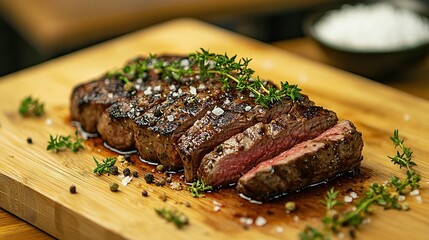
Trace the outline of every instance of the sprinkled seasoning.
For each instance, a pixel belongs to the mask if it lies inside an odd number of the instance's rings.
[[[219,107],[215,107],[212,111],[212,113],[216,115],[217,116],[219,116],[223,114],[224,112],[224,110],[223,109]]]
[[[196,95],[197,93],[197,89],[195,87],[191,86],[190,87],[190,92],[192,95]]]
[[[69,190],[71,194],[75,194],[77,191],[76,190],[76,186],[75,185],[71,185],[69,189]]]
[[[119,187],[120,186],[116,183],[112,183],[109,185],[110,191],[115,192],[117,192]]]
[[[27,139],[27,143],[30,144],[34,143],[33,142],[31,137],[28,137]]]
[[[258,226],[262,226],[266,224],[267,222],[267,221],[264,217],[260,216],[258,216],[255,220],[255,225]]]
[[[250,111],[251,110],[251,106],[246,106],[245,109],[245,111]]]
[[[206,86],[202,83],[198,86],[198,90],[205,90],[206,88]]]
[[[148,192],[145,190],[142,191],[142,196],[144,197],[148,197]]]
[[[162,91],[161,90],[161,86],[159,85],[156,86],[152,89],[156,92]]]

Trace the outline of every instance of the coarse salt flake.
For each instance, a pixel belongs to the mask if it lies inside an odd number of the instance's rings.
[[[223,206],[221,203],[215,200],[213,200],[213,204],[216,206]]]
[[[192,95],[196,95],[197,93],[197,89],[195,87],[191,86],[190,87],[190,92]]]
[[[249,225],[253,224],[253,219],[251,218],[242,217],[239,219],[240,223],[247,225]]]
[[[416,189],[410,192],[411,197],[412,196],[416,196],[420,194],[419,190],[417,189]]]
[[[45,121],[45,124],[49,126],[51,126],[53,124],[53,120],[51,118],[47,118]]]
[[[262,226],[266,224],[267,222],[267,221],[264,217],[260,216],[258,216],[255,220],[255,225],[258,226]]]
[[[153,90],[157,92],[159,92],[161,89],[161,85],[158,85],[154,87]]]
[[[404,114],[403,117],[403,118],[405,121],[409,121],[411,118],[412,117],[408,114]]]
[[[399,201],[405,201],[406,197],[403,195],[399,195],[398,200]]]
[[[108,98],[113,98],[113,93],[108,93]]]
[[[215,107],[212,111],[212,113],[218,116],[222,115],[224,112],[224,110],[223,109],[219,107]]]
[[[227,98],[224,102],[224,104],[228,105],[228,103],[229,105],[231,101],[228,99]]]
[[[246,106],[245,109],[245,111],[250,111],[251,110],[251,106]]]
[[[172,115],[168,115],[167,118],[168,121],[171,122],[175,119],[174,118]]]
[[[350,196],[354,199],[358,198],[358,194],[355,192],[350,192]]]
[[[122,184],[123,186],[127,186],[127,184],[134,178],[131,176],[127,176],[122,179]]]
[[[353,201],[353,198],[350,196],[345,196],[344,198],[344,202],[345,202],[349,203]]]
[[[182,59],[180,63],[180,66],[185,67],[185,66],[189,66],[190,65],[190,61],[187,59]]]
[[[143,91],[144,95],[152,95],[152,87],[147,87],[149,88],[145,89],[144,93]]]
[[[213,210],[216,212],[220,211],[220,206],[215,206],[214,205]]]
[[[198,86],[198,90],[205,90],[206,88],[206,86],[202,83]]]
[[[293,218],[294,222],[299,222],[300,220],[298,216],[296,214]]]

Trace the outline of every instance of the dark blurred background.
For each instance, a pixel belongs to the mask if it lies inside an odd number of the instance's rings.
[[[310,38],[306,37],[302,25],[308,16],[319,11],[347,3],[364,2],[372,1],[330,0],[219,0],[214,1],[190,0],[124,0],[120,1],[110,0],[30,0],[0,0],[0,77],[19,70],[104,41],[178,17],[190,17],[202,20],[218,26],[259,40],[311,59],[341,68],[329,59]],[[391,0],[424,13],[428,12],[429,0]],[[426,74],[429,82],[429,67],[422,68],[420,63],[416,66],[404,66],[404,69],[410,69],[415,72],[416,67],[419,77]],[[411,78],[407,71],[405,75],[401,73],[395,73],[397,83],[404,78]],[[429,93],[425,92],[420,94],[429,97]]]

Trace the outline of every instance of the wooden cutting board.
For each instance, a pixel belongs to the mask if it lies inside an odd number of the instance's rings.
[[[324,211],[318,200],[327,189],[334,185],[345,195],[349,187],[360,194],[365,186],[374,181],[383,182],[393,173],[401,176],[402,172],[388,160],[387,155],[393,155],[394,151],[389,139],[394,129],[399,129],[401,135],[414,152],[414,158],[423,177],[421,193],[423,203],[418,203],[415,197],[408,196],[411,212],[385,211],[376,207],[370,224],[365,224],[357,235],[359,239],[425,239],[429,222],[428,194],[429,154],[429,102],[360,77],[303,59],[273,47],[194,20],[180,19],[160,25],[101,44],[2,78],[0,84],[0,207],[14,214],[58,238],[116,239],[120,238],[133,239],[149,238],[176,239],[295,239],[306,224],[317,225]],[[85,141],[85,150],[77,153],[66,151],[55,154],[45,150],[50,134],[72,135],[76,129],[69,122],[69,96],[74,85],[98,77],[106,71],[123,65],[128,59],[137,55],[152,53],[190,53],[201,47],[217,52],[253,58],[251,65],[262,78],[298,84],[317,104],[336,111],[341,119],[351,119],[363,134],[365,142],[362,174],[355,179],[341,178],[333,183],[291,195],[263,205],[252,204],[236,196],[233,189],[207,194],[205,198],[192,198],[187,190],[175,191],[166,186],[158,187],[144,183],[141,177],[124,186],[120,186],[120,192],[111,193],[108,186],[111,181],[121,182],[117,176],[97,176],[92,173],[94,167],[93,156],[99,158],[113,154],[96,145],[100,143],[96,141]],[[46,103],[46,115],[41,118],[22,118],[17,111],[21,99],[29,95],[38,97]],[[157,216],[153,208],[164,208],[182,211],[190,218],[190,224],[181,230]],[[268,221],[263,227],[253,224],[245,229],[240,222],[240,217],[248,217],[254,220],[259,216]],[[298,206],[298,210],[290,214],[285,213],[283,205],[287,200],[294,200]],[[135,162],[130,168],[143,174],[152,168]],[[68,192],[71,184],[76,185],[78,193],[73,195]],[[143,189],[148,190],[150,196],[145,198],[140,195]],[[223,205],[215,212],[215,200]],[[31,145],[26,142],[28,136],[34,140]],[[160,199],[164,194],[168,197],[165,202]]]

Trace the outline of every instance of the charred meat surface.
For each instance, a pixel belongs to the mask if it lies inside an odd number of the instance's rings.
[[[163,102],[146,111],[136,123],[135,128],[135,136],[136,146],[141,157],[146,160],[162,163],[165,167],[173,169],[181,168],[183,165],[175,145],[180,136],[209,110],[213,109],[215,105],[222,101],[224,92],[222,89],[222,83],[214,78],[205,82],[194,82],[190,85],[182,85],[177,92],[173,93]]]
[[[204,157],[198,170],[198,178],[203,180],[207,184],[213,186],[219,186],[234,183],[245,173],[260,162],[271,158],[300,142],[314,138],[337,123],[337,117],[335,113],[317,106],[304,106],[299,104],[295,104],[289,113],[283,115],[267,124],[260,122],[248,128],[243,132],[235,135],[218,146]]]
[[[288,113],[293,105],[292,101],[286,101],[275,104],[269,108],[263,107],[255,103],[255,99],[248,97],[249,93],[231,92],[225,97],[225,101],[218,107],[222,113],[215,113],[209,111],[181,136],[177,143],[177,147],[184,165],[184,171],[185,177],[188,182],[192,182],[196,179],[199,166],[203,157],[217,146],[234,135],[242,132],[247,128],[259,122],[267,123],[273,119],[277,118],[284,114]],[[315,104],[309,100],[307,96],[303,96],[297,103],[307,106]]]
[[[286,192],[300,189],[312,184],[318,183],[332,178],[340,174],[354,169],[358,167],[362,159],[361,153],[363,146],[363,141],[361,135],[350,121],[344,120],[332,128],[326,131],[316,138],[299,144],[275,157],[261,163],[252,169],[239,179],[237,187],[238,191],[249,197],[258,200],[265,200],[279,195]]]

